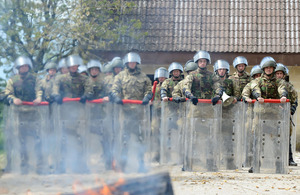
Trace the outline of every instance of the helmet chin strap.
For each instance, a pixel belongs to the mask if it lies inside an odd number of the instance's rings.
[[[95,78],[99,75],[91,75],[92,78]]]
[[[244,73],[245,70],[243,70],[241,71],[237,69],[238,72],[240,73]]]

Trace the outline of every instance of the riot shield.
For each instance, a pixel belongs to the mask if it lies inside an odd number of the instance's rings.
[[[69,102],[64,102],[63,104],[59,105],[55,103],[51,105],[53,110],[52,117],[55,128],[56,142],[55,150],[56,152],[56,173],[86,173],[89,171],[87,167],[86,143],[88,142],[87,137],[88,127],[87,129],[86,119],[85,104],[80,103],[76,101],[71,101]]]
[[[165,164],[176,165],[183,164],[183,157],[184,151],[183,146],[184,136],[183,131],[184,133],[185,117],[185,112],[186,102],[181,103],[177,103],[170,101],[167,102],[161,102],[162,106],[161,107],[161,120],[160,153],[160,163]]]
[[[294,155],[296,151],[296,147],[297,133],[296,135],[297,128],[296,130],[297,124],[297,116],[296,111],[294,115],[291,115],[290,122],[290,139],[291,147],[290,145],[292,153]],[[295,159],[294,156],[293,157],[293,159]]]
[[[242,148],[243,128],[244,121],[243,114],[243,102],[238,102],[222,108],[222,116],[221,135],[220,142],[222,147],[220,149],[220,169],[231,170],[239,169],[242,165]]]
[[[193,105],[190,101],[186,103],[186,123],[184,144],[185,150],[184,165],[183,169],[190,171],[218,171],[220,167],[220,150],[219,146],[220,140],[220,132],[222,111],[222,107],[220,103],[212,107],[211,100],[204,100],[200,99],[197,106]]]
[[[242,152],[243,150],[242,158],[243,166],[246,167],[253,167],[252,162],[253,164],[253,148],[254,132],[252,126],[254,116],[253,115],[253,111],[254,103],[244,103],[243,106],[243,117],[245,122],[243,124],[244,128],[243,126],[244,131],[243,133],[243,137]]]
[[[112,167],[112,150],[113,132],[112,125],[113,121],[112,108],[112,103],[86,103],[87,132],[86,131],[87,147],[87,164],[89,169],[91,173],[97,173],[102,172],[106,170],[110,170]]]
[[[255,101],[254,108],[254,114],[253,125],[254,137],[253,150],[254,154],[253,163],[253,173],[275,173],[286,174],[288,166],[288,150],[289,136],[290,114],[290,103],[265,103],[261,104]]]
[[[161,129],[160,131],[161,125],[161,101],[159,100],[160,101],[155,100],[150,108],[151,110],[151,156],[153,157],[152,160],[154,162],[159,162],[160,160],[160,139]]]
[[[45,153],[43,146],[46,144],[42,143],[45,141],[44,137],[48,130],[48,125],[45,119],[49,116],[48,106],[35,106],[21,105],[17,106],[15,105],[11,105],[8,110],[8,115],[6,119],[6,124],[5,133],[8,156],[8,167],[7,171],[9,172],[25,174],[30,173],[36,173],[41,174],[48,173],[49,170],[46,163],[48,157],[48,153]]]
[[[114,158],[116,161],[116,166],[120,171],[125,172],[146,172],[151,161],[150,142],[150,109],[149,105],[133,104],[128,104],[120,105],[114,104],[114,131],[116,136],[115,145],[115,151]]]

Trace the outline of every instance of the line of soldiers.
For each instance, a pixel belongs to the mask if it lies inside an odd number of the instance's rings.
[[[133,52],[127,53],[123,59],[119,57],[114,58],[111,62],[104,66],[97,60],[90,60],[84,71],[83,61],[81,57],[77,55],[71,55],[66,59],[61,59],[58,64],[51,62],[44,67],[48,74],[43,79],[39,79],[30,72],[33,66],[30,58],[22,56],[16,59],[14,66],[18,73],[8,80],[5,92],[6,99],[9,104],[21,105],[23,101],[30,101],[37,105],[42,101],[55,102],[62,105],[64,97],[76,98],[80,98],[80,102],[84,103],[88,100],[103,98],[106,101],[111,101],[118,104],[123,104],[122,99],[129,99],[142,100],[142,104],[145,105],[149,103],[158,105],[160,101],[169,101],[171,97],[175,102],[179,103],[185,101],[187,97],[195,106],[198,102],[198,99],[210,99],[214,106],[221,98],[224,92],[228,95],[233,97],[233,103],[243,100],[248,103],[254,99],[263,104],[265,98],[279,99],[284,103],[288,97],[291,101],[291,115],[295,113],[297,106],[297,93],[290,82],[283,80],[288,78],[288,69],[281,64],[276,64],[276,61],[270,57],[265,57],[261,62],[259,66],[254,66],[250,74],[245,71],[248,64],[247,59],[241,56],[236,57],[233,62],[233,65],[236,70],[233,75],[229,76],[230,64],[224,60],[217,60],[214,65],[214,73],[207,70],[207,66],[212,63],[209,53],[205,51],[198,51],[191,60],[187,62],[184,69],[181,64],[176,62],[171,63],[168,70],[162,67],[155,71],[155,79],[158,79],[158,83],[154,101],[150,101],[153,95],[151,82],[145,73],[142,72],[138,65],[142,63],[139,55]],[[291,150],[290,155],[289,164],[293,166],[298,166],[293,160]],[[187,74],[186,79],[182,77],[183,69]],[[56,74],[57,69],[60,73]],[[260,78],[257,74],[261,74]]]
[[[233,62],[233,66],[236,70],[231,76],[229,75],[230,67],[229,63],[224,60],[217,60],[214,64],[214,73],[207,70],[207,66],[211,63],[211,59],[209,53],[205,51],[199,51],[194,55],[193,59],[186,62],[185,67],[187,74],[186,78],[182,78],[183,69],[181,64],[174,62],[170,64],[168,71],[162,67],[155,71],[155,79],[159,80],[155,97],[157,101],[169,101],[171,97],[173,101],[178,103],[186,101],[186,98],[190,99],[194,105],[197,105],[199,99],[211,99],[213,105],[215,105],[221,98],[224,92],[233,99],[232,104],[236,103],[238,101],[243,101],[247,103],[251,103],[253,99],[258,101],[259,103],[263,103],[265,99],[280,99],[281,103],[285,103],[287,99],[290,99],[291,109],[291,115],[295,115],[294,114],[298,105],[298,96],[296,91],[293,86],[289,81],[288,68],[282,64],[277,62],[271,57],[264,57],[259,65],[255,65],[252,69],[250,74],[246,72],[246,67],[248,66],[248,62],[246,58],[242,56],[236,57]],[[289,147],[289,166],[296,166],[298,165],[294,162],[290,142]],[[292,124],[291,122],[290,131],[290,137],[292,132]]]

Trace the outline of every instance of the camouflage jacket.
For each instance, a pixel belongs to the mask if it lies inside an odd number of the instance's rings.
[[[154,97],[154,101],[159,101],[160,103],[161,99],[161,95],[160,94],[162,83],[158,83],[156,86],[155,96]]]
[[[286,86],[287,86],[285,81],[282,79],[276,79],[275,74],[272,75],[271,78],[266,78],[268,77],[264,74],[262,74],[262,76],[258,78],[255,79],[251,85],[251,88],[253,92],[253,94],[258,94],[255,96],[260,97],[261,97],[265,99],[279,99],[284,95],[288,94],[287,91]]]
[[[293,84],[289,83],[291,82],[286,82],[286,88],[288,92],[288,97],[286,98],[290,99],[290,103],[292,107],[293,106],[297,107],[298,103],[298,96],[297,92],[294,87]]]
[[[69,73],[57,76],[54,82],[53,91],[53,95],[57,95],[59,94],[63,97],[75,98],[80,97],[86,93],[88,93],[89,92],[85,92],[86,85],[87,83],[87,78],[89,77],[80,74],[78,73],[73,74],[75,75],[71,75],[70,72]]]
[[[52,77],[52,78],[48,75],[46,75],[42,80],[38,81],[37,92],[37,98],[41,98],[44,102],[44,100],[49,101],[50,101],[51,98],[50,97],[52,93],[53,86],[54,84],[55,76]]]
[[[178,80],[173,80],[173,77],[170,78],[166,79],[162,84],[160,92],[161,92],[161,98],[166,97],[172,97],[172,93],[174,89],[174,87],[183,79],[181,78]]]
[[[184,83],[184,80],[181,80],[174,88],[173,92],[172,93],[172,97],[185,97],[183,93],[182,92],[183,87]]]
[[[108,95],[107,93],[106,95],[106,89],[104,79],[102,74],[100,74],[94,79],[91,77],[88,78],[87,81],[86,85],[85,94],[86,95],[88,99],[97,99],[102,98]]]
[[[234,93],[233,95],[239,99],[241,99],[243,88],[247,85],[245,84],[249,83],[251,81],[251,77],[249,73],[245,72],[244,72],[242,76],[240,76],[239,77],[238,72],[236,72],[231,76],[228,78],[231,79],[233,81]]]
[[[112,74],[110,75],[106,75],[104,78],[104,83],[106,91],[106,92],[104,93],[109,94],[112,92],[112,88],[114,81],[114,77],[116,77]]]
[[[251,79],[250,83],[247,84],[244,88],[242,92],[242,97],[243,99],[247,99],[248,98],[253,99],[251,85],[252,87],[252,83],[256,81],[252,80]]]
[[[140,68],[137,68],[134,72],[130,72],[127,67],[126,69],[122,71],[117,75],[116,75],[114,79],[114,83],[112,87],[112,93],[118,96],[122,99],[124,99],[143,100],[144,97],[149,94],[152,94],[152,88],[151,81],[147,75],[145,73],[141,72]]]
[[[223,91],[222,89],[222,85],[219,77],[213,73],[208,71],[207,69],[201,69],[199,68],[191,73],[184,79],[183,90],[182,90],[185,95],[189,93],[193,94],[196,97],[200,99],[210,99],[216,95],[220,95],[221,96]]]
[[[35,76],[30,73],[27,73],[27,74],[24,78],[22,77],[18,74],[9,79],[7,83],[5,91],[5,95],[7,95],[7,98],[13,100],[14,98],[18,98],[22,100],[23,101],[34,101],[32,100],[36,99],[36,86],[37,80]]]
[[[224,79],[226,80],[222,80],[221,78],[221,83],[223,87],[225,93],[229,96],[234,96],[234,92],[233,81],[227,78]]]

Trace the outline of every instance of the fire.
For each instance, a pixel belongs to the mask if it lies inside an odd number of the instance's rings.
[[[120,186],[125,184],[126,183],[124,179],[122,178],[119,179],[119,180],[112,185],[107,185],[104,181],[99,179],[95,181],[103,187],[98,188],[90,189],[89,189],[82,192],[78,192],[78,187],[82,189],[84,188],[82,184],[78,181],[75,182],[72,186],[73,193],[76,195],[112,195],[116,193],[114,192],[117,192],[117,188]],[[124,192],[123,195],[129,195],[129,192]],[[119,194],[121,193],[119,192],[117,193]]]

